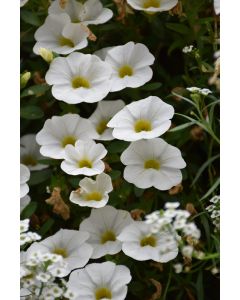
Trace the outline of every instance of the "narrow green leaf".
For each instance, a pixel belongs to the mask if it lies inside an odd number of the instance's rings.
[[[183,124],[175,127],[169,130],[169,132],[174,132],[185,129],[185,128],[189,127],[195,123],[193,122],[189,122],[184,124]]]
[[[166,27],[169,29],[182,34],[186,35],[190,33],[190,27],[189,29],[186,25],[178,23],[166,23]]]
[[[30,24],[37,27],[41,25],[41,21],[35,12],[26,10],[26,9],[22,10],[21,11],[21,18],[25,23]]]
[[[38,231],[38,234],[43,237],[51,228],[55,221],[51,218],[49,218]]]
[[[201,201],[208,197],[210,194],[211,196],[211,192],[212,194],[219,185],[220,183],[220,178],[217,178],[217,179],[210,189],[208,191],[200,200]]]
[[[212,157],[208,160],[201,166],[192,182],[191,187],[195,184],[203,172],[212,162],[218,158],[219,158],[220,155],[218,154]]]
[[[35,85],[27,88],[25,89],[24,90],[21,94],[21,98],[23,98],[29,96],[35,95],[37,97],[44,95],[46,91],[50,89],[50,86],[46,84],[38,84],[40,85]]]
[[[150,83],[145,85],[141,87],[141,90],[146,91],[153,91],[159,89],[162,85],[162,83],[158,82],[153,82],[155,83]]]
[[[52,173],[52,171],[48,169],[44,170],[31,172],[31,176],[29,181],[28,182],[29,186],[31,186],[39,184],[45,181],[51,177]]]

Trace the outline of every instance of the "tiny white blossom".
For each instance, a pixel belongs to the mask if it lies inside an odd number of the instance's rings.
[[[193,250],[194,250],[192,246],[188,245],[186,246],[184,246],[181,250],[183,256],[190,258],[192,257]]]
[[[186,54],[187,53],[191,53],[193,50],[194,46],[192,45],[188,46],[185,46],[182,50],[182,52]]]
[[[181,273],[183,269],[183,265],[180,263],[176,263],[178,264],[174,264],[173,266],[175,270],[175,273],[179,274],[180,273]]]

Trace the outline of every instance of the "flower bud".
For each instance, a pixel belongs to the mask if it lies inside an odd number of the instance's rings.
[[[45,48],[40,48],[39,50],[39,54],[46,62],[51,63],[51,61],[52,61],[54,57],[53,58],[53,53],[49,50]]]
[[[31,73],[30,72],[26,72],[22,74],[21,73],[20,80],[20,87],[21,89],[24,88],[27,84],[31,76]]]

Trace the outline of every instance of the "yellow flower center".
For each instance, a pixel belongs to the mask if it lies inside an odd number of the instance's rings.
[[[152,127],[151,122],[145,119],[140,119],[136,121],[134,125],[135,132],[138,132],[136,133],[143,131],[151,131],[152,129]]]
[[[153,236],[147,236],[145,237],[140,240],[140,243],[141,247],[149,246],[154,247],[156,247],[156,238]]]
[[[101,237],[101,244],[104,244],[109,241],[116,241],[116,238],[115,233],[110,230],[108,230],[104,232]]]
[[[152,159],[145,161],[144,166],[145,169],[153,169],[158,170],[160,169],[160,165],[159,161]]]
[[[92,168],[92,162],[88,159],[83,159],[79,161],[78,164],[80,168],[84,168],[84,167],[88,168]]]
[[[95,298],[96,300],[107,299],[112,299],[112,294],[110,290],[108,288],[102,287],[103,288],[98,288],[95,292]]]
[[[62,248],[56,248],[51,252],[58,255],[60,255],[64,258],[66,258],[68,255],[66,249]]]
[[[59,45],[62,46],[67,46],[73,48],[75,46],[72,40],[64,37],[63,36],[59,38]]]
[[[74,146],[76,141],[76,137],[72,136],[65,136],[62,140],[62,145],[63,149],[66,145],[70,144]]]
[[[77,76],[73,78],[72,81],[72,86],[74,89],[81,88],[81,87],[84,88],[90,88],[90,84],[88,80],[86,78],[79,76]]]
[[[100,134],[102,134],[107,128],[107,126],[108,120],[103,120],[99,122],[96,128],[96,131]]]
[[[94,192],[87,194],[85,198],[88,202],[89,201],[93,200],[98,201],[102,200],[102,194],[99,192]]]
[[[119,70],[119,77],[122,78],[126,76],[131,76],[133,75],[133,71],[132,67],[128,65],[126,65],[122,66]]]
[[[23,157],[21,161],[24,165],[28,165],[33,166],[37,165],[37,161],[34,157],[30,155],[27,155]]]
[[[143,4],[143,8],[145,8],[145,9],[153,7],[154,8],[159,8],[160,6],[160,0],[147,0],[146,1],[145,0]]]

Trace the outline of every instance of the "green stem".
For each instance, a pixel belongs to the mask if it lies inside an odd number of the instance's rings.
[[[166,288],[165,289],[162,297],[161,300],[165,300],[168,298],[166,298],[170,284],[172,275],[172,264],[170,264],[170,269],[168,279],[166,284]]]

